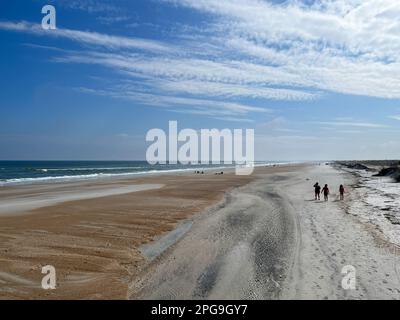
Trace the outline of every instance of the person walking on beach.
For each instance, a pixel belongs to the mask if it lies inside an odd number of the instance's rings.
[[[318,182],[316,182],[315,186],[314,184],[315,194],[315,200],[318,200],[316,199],[320,200],[320,196],[321,188]]]
[[[344,200],[344,196],[345,190],[343,185],[341,184],[339,188],[340,200]]]
[[[328,201],[328,197],[330,192],[329,191],[328,185],[326,183],[324,187],[322,190],[322,191],[324,195],[324,200],[327,201]]]

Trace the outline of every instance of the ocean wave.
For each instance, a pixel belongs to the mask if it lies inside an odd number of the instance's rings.
[[[70,168],[38,168],[34,170],[44,172],[53,171],[89,171],[106,170],[110,170],[108,171],[115,170],[120,170],[137,169],[141,169],[146,168],[143,166],[136,166],[132,167],[92,167],[84,168],[86,167]]]
[[[76,180],[84,180],[100,178],[104,177],[104,178],[108,177],[119,176],[134,174],[147,173],[145,172],[137,172],[133,173],[129,173],[111,174],[102,173],[82,175],[73,175],[53,176],[49,176],[30,178],[32,177],[23,178],[19,178],[7,179],[0,181],[0,186],[10,185],[17,184],[34,183],[47,182],[58,182]]]
[[[192,167],[190,168],[168,169],[153,170],[122,173],[101,173],[78,175],[68,175],[54,176],[32,177],[18,178],[6,179],[0,180],[0,186],[12,185],[25,184],[42,183],[49,182],[62,182],[75,181],[97,179],[102,178],[123,177],[127,177],[137,175],[156,174],[169,173],[190,171],[197,170],[201,170],[220,169],[228,167],[212,168],[196,168]]]
[[[106,178],[121,177],[126,177],[138,175],[148,175],[183,172],[198,171],[221,170],[235,168],[235,165],[226,165],[206,167],[199,167],[195,165],[182,168],[178,168],[164,169],[166,168],[153,169],[145,170],[133,172],[113,173],[98,173],[75,175],[62,175],[50,176],[32,177],[0,179],[0,186],[41,183],[56,182],[82,181],[87,180]],[[255,163],[254,167],[263,166],[284,165],[292,163],[294,162],[268,162],[264,163]],[[50,169],[43,168],[41,170],[48,170]],[[139,168],[147,168],[145,167],[136,167]],[[65,171],[70,170],[72,169],[65,169]],[[133,166],[128,168],[134,168]],[[48,171],[41,171],[44,172]]]

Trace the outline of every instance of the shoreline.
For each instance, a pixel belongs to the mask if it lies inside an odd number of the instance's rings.
[[[104,173],[106,172],[92,174],[55,176],[16,178],[0,179],[0,189],[10,187],[46,185],[53,184],[60,184],[94,182],[111,182],[117,180],[123,180],[162,175],[175,174],[185,174],[197,171],[211,172],[224,170],[229,171],[235,170],[235,165],[223,165],[219,166],[215,165],[207,166],[208,165],[201,166],[201,164],[195,164],[193,165],[186,165],[181,168],[171,169],[162,169],[158,170],[154,169],[145,171],[141,171],[121,173]],[[260,167],[264,167],[301,164],[306,162],[269,162],[256,162],[254,165],[255,168]],[[103,169],[112,170],[117,170],[111,167],[109,168],[93,168],[85,169],[99,170]],[[51,170],[68,170],[73,171],[78,169],[74,168],[69,169],[65,168]],[[49,169],[35,169],[41,172],[48,172]],[[80,170],[86,170],[83,168],[77,168]]]
[[[10,207],[13,202],[17,205],[10,210],[10,214],[7,214],[7,207],[5,203],[3,211],[0,204],[0,216],[12,215],[18,213],[17,207],[19,201],[33,202],[24,207],[21,203],[21,209],[19,213],[25,213],[33,209],[37,209],[65,202],[96,198],[141,191],[141,188],[147,189],[146,184],[150,189],[164,186],[155,182],[168,180],[168,177],[190,177],[195,176],[192,170],[184,170],[174,171],[156,172],[144,175],[125,176],[123,177],[117,176],[95,179],[69,181],[45,182],[0,186],[0,199],[3,203],[10,202]],[[204,175],[219,173],[221,169],[209,168]],[[224,171],[227,174],[231,174],[235,171],[233,167]],[[37,199],[38,204],[34,205]],[[120,187],[120,191],[116,190]]]

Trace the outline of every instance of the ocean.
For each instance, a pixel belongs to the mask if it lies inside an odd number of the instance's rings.
[[[28,184],[42,182],[56,182],[82,180],[105,178],[110,177],[143,175],[164,172],[199,170],[204,170],[214,168],[227,168],[233,166],[225,165],[183,165],[179,164],[151,165],[144,161],[0,161],[0,186],[20,184]],[[265,164],[272,164],[276,162],[265,162]]]

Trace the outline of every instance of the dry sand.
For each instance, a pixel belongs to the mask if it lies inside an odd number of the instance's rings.
[[[398,252],[373,225],[367,224],[347,212],[348,206],[363,199],[357,199],[351,187],[355,182],[353,176],[323,165],[305,167],[262,175],[256,180],[227,194],[222,205],[197,218],[189,233],[144,271],[131,286],[131,298],[160,299],[400,299],[400,263]],[[312,185],[317,181],[329,184],[332,192],[330,202],[314,201]],[[342,271],[347,265],[355,268],[355,289],[345,290],[341,283],[345,275]],[[337,190],[342,183],[346,185],[349,198],[342,202],[338,200]]]

